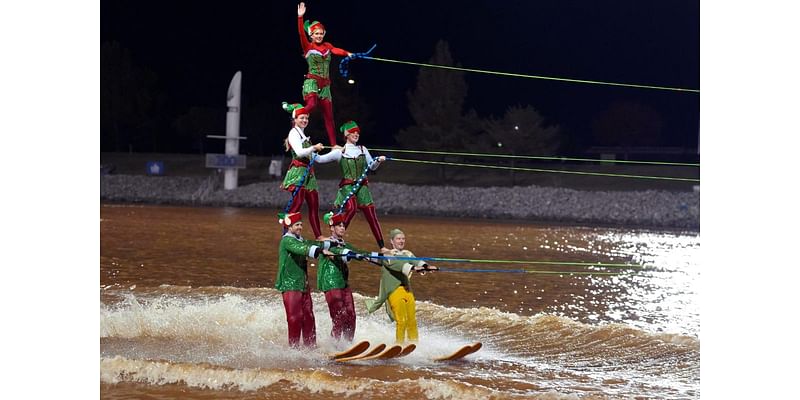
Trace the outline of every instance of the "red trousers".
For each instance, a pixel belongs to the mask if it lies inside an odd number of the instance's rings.
[[[325,296],[329,309],[332,325],[331,335],[338,340],[343,337],[348,341],[352,341],[354,337],[356,318],[352,293],[350,288],[332,289],[325,292]]]
[[[318,94],[308,94],[305,98],[306,103],[304,107],[309,114],[310,115],[317,106],[320,106],[323,117],[324,123],[328,136],[330,146],[336,146],[336,136],[333,116],[331,99],[320,99]]]
[[[310,288],[306,285],[306,292],[296,291],[287,291],[282,293],[288,328],[288,337],[289,345],[293,347],[300,347],[301,334],[304,346],[311,347],[316,347],[316,337],[315,320],[313,312],[313,306]]]
[[[308,216],[308,220],[314,234],[315,239],[321,236],[321,232],[318,212],[319,208],[318,192],[315,190],[308,191],[302,186],[293,200],[289,210],[287,211],[290,213],[299,212],[304,200],[307,202]]]
[[[382,238],[381,227],[378,220],[374,204],[364,205],[357,205],[356,196],[351,196],[345,204],[343,212],[345,215],[345,227],[349,227],[350,222],[354,217],[358,208],[363,214],[377,243],[379,248],[384,248],[384,242]]]

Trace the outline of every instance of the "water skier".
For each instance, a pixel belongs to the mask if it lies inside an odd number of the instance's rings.
[[[378,297],[374,300],[366,300],[367,309],[369,313],[376,311],[381,305],[385,305],[385,309],[390,319],[396,323],[396,343],[403,343],[407,340],[413,342],[418,341],[418,333],[415,312],[415,298],[411,289],[410,280],[411,275],[414,271],[421,272],[434,271],[439,269],[420,260],[412,262],[402,260],[382,259],[382,272]],[[390,242],[393,248],[384,252],[385,256],[415,257],[411,251],[405,249],[406,238],[404,232],[396,228],[390,231]]]

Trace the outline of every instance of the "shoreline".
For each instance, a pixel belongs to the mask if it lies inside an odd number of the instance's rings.
[[[572,189],[535,186],[490,187],[415,186],[385,182],[376,182],[370,186],[379,215],[413,215],[452,218],[469,218],[511,221],[518,220],[534,223],[555,223],[559,224],[699,231],[700,192],[678,192],[658,190],[632,191],[584,191]],[[100,176],[100,200],[107,202],[221,207],[268,208],[283,209],[291,194],[279,189],[280,180],[249,184],[230,191],[223,190],[219,176],[201,177],[185,177],[129,175],[111,175]],[[318,180],[321,212],[330,207],[338,186],[338,180]]]

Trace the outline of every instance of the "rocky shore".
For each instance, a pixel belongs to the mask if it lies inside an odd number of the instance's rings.
[[[513,187],[476,187],[412,186],[400,184],[377,182],[370,185],[379,214],[406,214],[434,216],[522,220],[553,223],[630,226],[659,229],[700,230],[700,192],[646,191],[581,191],[569,189],[533,186]],[[278,189],[279,181],[255,183],[229,191],[223,190],[220,177],[212,176],[207,178],[130,175],[101,175],[101,201],[137,203],[207,206],[258,207],[283,209],[291,194]],[[327,209],[335,196],[338,181],[319,180],[321,209]]]

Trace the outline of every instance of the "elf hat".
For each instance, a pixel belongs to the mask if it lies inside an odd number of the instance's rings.
[[[356,122],[351,120],[346,122],[340,127],[340,131],[346,136],[349,134],[354,133],[359,133],[360,135],[360,129],[356,123]]]
[[[296,223],[301,221],[302,216],[300,212],[293,213],[278,213],[279,220],[277,221],[286,227],[290,227]]]
[[[314,31],[318,29],[325,31],[323,24],[318,21],[305,21],[304,23],[304,27],[308,35],[311,36]]]
[[[303,105],[297,103],[291,104],[286,103],[288,102],[282,102],[282,108],[287,112],[291,113],[293,119],[297,117],[297,116],[305,114],[305,115],[309,115],[309,112],[305,109]]]
[[[334,214],[332,211],[327,213],[323,216],[323,221],[329,225],[331,226],[335,226],[345,221],[345,215],[340,213]]]

